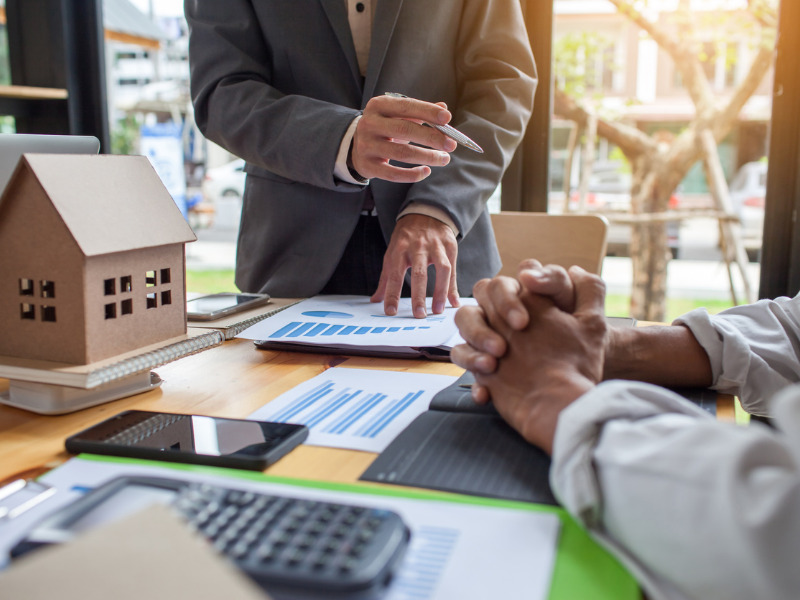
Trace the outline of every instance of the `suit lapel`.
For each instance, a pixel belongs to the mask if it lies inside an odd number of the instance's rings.
[[[327,16],[336,35],[342,50],[346,56],[351,72],[354,81],[359,89],[361,89],[361,76],[359,71],[358,62],[347,16],[347,9],[345,0],[319,0]]]
[[[377,0],[372,30],[372,36],[366,76],[365,80],[363,100],[364,103],[376,93],[375,87],[382,68],[383,62],[394,31],[398,16],[404,0]],[[387,91],[402,91],[400,90],[377,90],[378,94]]]

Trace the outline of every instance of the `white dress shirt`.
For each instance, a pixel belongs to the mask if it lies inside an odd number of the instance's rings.
[[[709,354],[716,389],[739,395],[745,407],[773,415],[775,430],[756,422],[747,427],[721,423],[689,402],[663,388],[635,382],[613,381],[602,383],[566,409],[559,418],[554,445],[551,485],[562,504],[586,526],[593,536],[615,553],[639,580],[650,599],[790,600],[800,598],[800,388],[792,384],[800,381],[800,296],[738,307],[710,317],[705,311],[694,311],[676,321],[689,327]]]

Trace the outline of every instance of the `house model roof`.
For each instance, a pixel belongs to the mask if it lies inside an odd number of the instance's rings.
[[[19,178],[33,175],[42,187],[85,256],[94,256],[143,248],[195,241],[196,237],[148,159],[143,156],[101,155],[69,155],[25,154],[22,158],[0,202],[8,201]]]

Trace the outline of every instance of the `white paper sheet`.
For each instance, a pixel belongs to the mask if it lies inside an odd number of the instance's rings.
[[[383,314],[383,303],[371,303],[367,296],[317,296],[305,300],[248,328],[237,336],[246,339],[299,343],[328,346],[371,346],[416,348],[423,347],[439,347],[450,348],[459,335],[453,319],[457,309],[448,306],[442,314],[434,315],[430,309],[431,299],[427,299],[428,317],[424,319],[413,318],[410,298],[401,298],[397,315],[390,317]],[[462,299],[462,304],[473,304],[474,299]]]
[[[39,518],[48,512],[61,496],[70,494],[70,490],[97,486],[112,478],[123,475],[141,475],[201,481],[235,488],[321,500],[381,507],[399,512],[412,531],[411,545],[403,564],[384,598],[388,600],[421,600],[434,599],[485,600],[489,598],[543,600],[548,595],[556,551],[560,522],[556,515],[543,512],[472,505],[436,500],[425,500],[335,491],[255,481],[233,477],[216,476],[158,466],[144,466],[75,458],[44,476],[46,482],[57,487],[60,492],[35,510]]]
[[[247,419],[296,423],[308,425],[310,430],[306,444],[380,452],[415,418],[427,409],[434,394],[456,380],[454,376],[337,367],[332,368],[284,393],[250,415]]]

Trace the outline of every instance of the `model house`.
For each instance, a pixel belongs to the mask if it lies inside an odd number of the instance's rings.
[[[142,156],[24,154],[0,201],[0,355],[77,364],[87,364],[186,334],[184,243],[197,239],[148,160]]]

